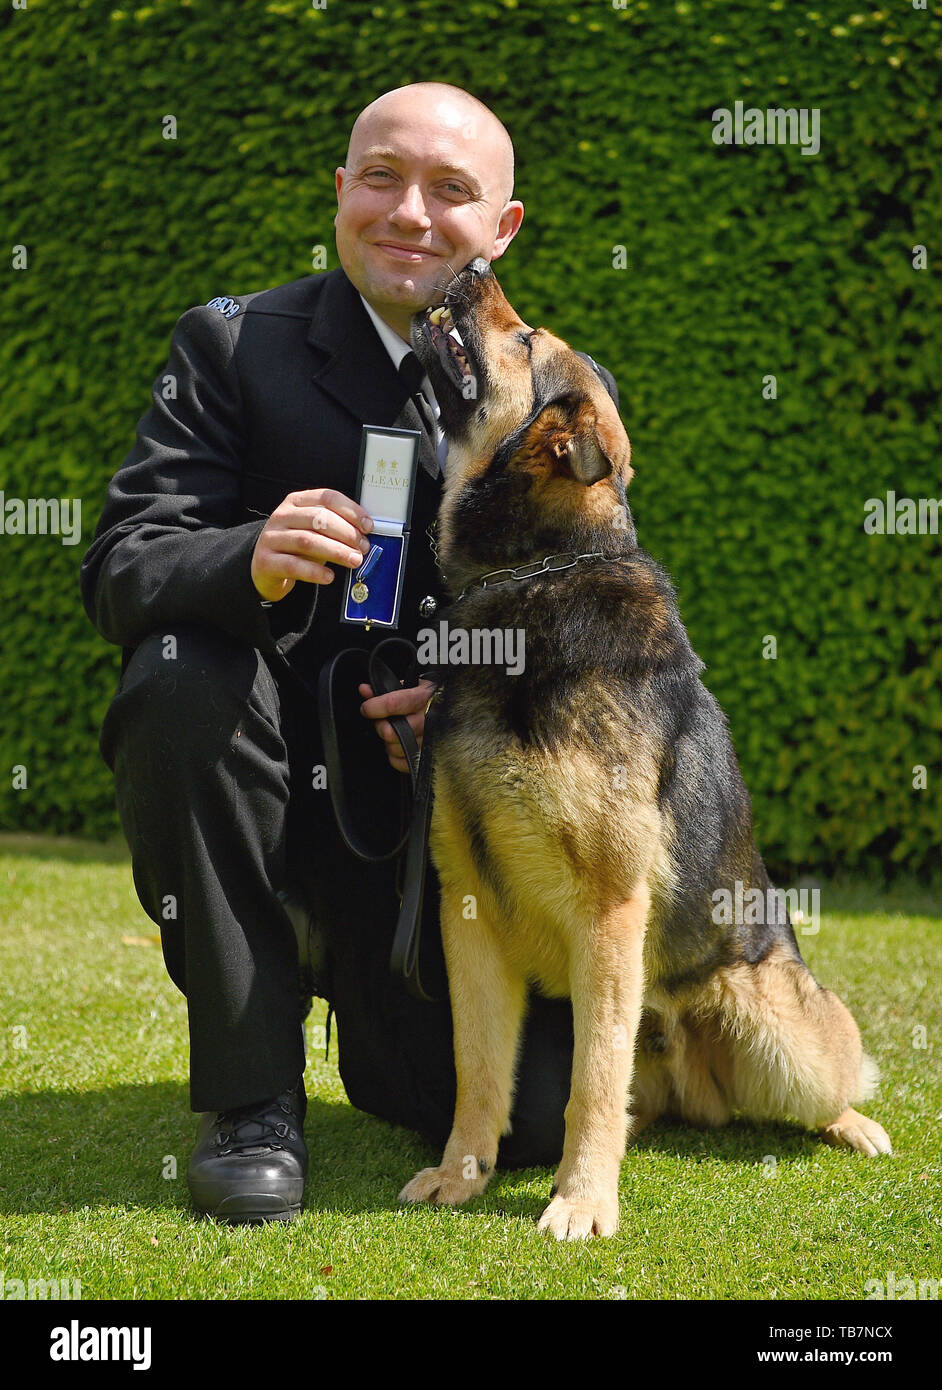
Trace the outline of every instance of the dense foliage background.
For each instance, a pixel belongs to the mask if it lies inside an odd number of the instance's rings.
[[[435,77],[464,86],[494,108],[514,137],[525,226],[498,268],[503,286],[526,320],[548,326],[615,371],[638,468],[631,494],[641,543],[670,569],[707,681],[725,708],[754,803],[759,842],[774,871],[929,869],[942,817],[942,703],[938,535],[866,535],[863,526],[867,498],[941,496],[938,404],[942,9],[831,0],[819,4],[578,0],[409,0],[405,3],[197,0],[119,9],[97,0],[61,5],[31,0],[0,12],[0,106],[5,124],[0,204],[7,245],[0,324],[0,488],[7,497],[81,497],[83,540],[65,547],[56,536],[0,535],[0,827],[108,834],[117,828],[111,778],[97,751],[97,731],[118,677],[119,655],[90,628],[78,597],[78,572],[111,476],[129,449],[179,314],[215,295],[253,291],[310,273],[316,245],[335,267],[333,174],[357,111],[389,86]],[[820,153],[804,156],[799,145],[716,145],[711,112],[735,104],[820,110]],[[166,115],[176,117],[176,139],[164,139]],[[27,768],[28,786],[13,788],[17,766]],[[776,377],[777,398],[763,398],[767,376]]]

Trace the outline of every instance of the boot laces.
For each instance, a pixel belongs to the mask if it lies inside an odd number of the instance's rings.
[[[216,1142],[221,1153],[242,1152],[250,1154],[267,1152],[285,1148],[285,1140],[292,1134],[292,1126],[288,1121],[295,1118],[292,1107],[280,1098],[277,1102],[261,1106],[241,1107],[227,1111],[217,1112],[216,1121],[219,1131]],[[276,1109],[289,1118],[285,1120],[275,1120]]]

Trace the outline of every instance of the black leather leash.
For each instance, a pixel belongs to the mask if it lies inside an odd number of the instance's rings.
[[[340,666],[352,667],[347,673],[351,686],[355,675],[358,683],[367,681],[376,695],[387,694],[418,682],[414,674],[415,647],[404,638],[388,638],[370,652],[359,648],[345,648],[322,665],[318,682],[318,712],[322,734],[328,785],[336,821],[342,838],[353,854],[367,862],[385,862],[395,857],[405,846],[406,834],[390,850],[379,853],[369,847],[357,829],[348,804],[346,781],[343,770],[333,692]],[[416,786],[419,750],[408,720],[403,716],[388,716],[398,737],[408,764],[413,791]],[[383,649],[403,648],[412,664],[401,678],[379,654]]]
[[[322,665],[318,682],[318,708],[329,790],[336,822],[344,842],[354,855],[367,862],[385,862],[406,851],[400,911],[391,950],[390,967],[393,974],[400,974],[410,995],[426,1002],[439,1002],[422,987],[419,968],[419,952],[432,799],[431,748],[434,719],[427,709],[421,752],[406,716],[389,716],[409,767],[412,790],[412,804],[409,826],[391,849],[380,852],[368,847],[358,832],[351,815],[342,764],[333,691],[339,665],[359,666],[375,695],[388,694],[407,686],[417,686],[419,678],[416,646],[404,638],[389,637],[369,652],[359,648],[346,648]],[[398,648],[408,656],[409,667],[401,678],[380,654]]]

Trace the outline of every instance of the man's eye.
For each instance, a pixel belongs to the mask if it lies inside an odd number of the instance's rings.
[[[453,183],[447,183],[444,187],[447,192],[451,194],[456,194],[465,197],[470,196],[468,191],[464,186]]]
[[[380,178],[393,177],[390,171],[382,169],[377,169],[375,170],[371,170],[367,172],[366,177],[375,178],[379,177]]]

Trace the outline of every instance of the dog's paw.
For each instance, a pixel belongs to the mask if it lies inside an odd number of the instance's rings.
[[[611,1199],[575,1200],[556,1195],[543,1212],[537,1227],[538,1231],[551,1233],[558,1240],[574,1240],[587,1239],[593,1235],[606,1237],[614,1234],[618,1224],[618,1207],[617,1198]]]
[[[831,1124],[821,1131],[821,1136],[824,1141],[835,1146],[845,1146],[870,1156],[892,1153],[892,1147],[888,1136],[881,1125],[849,1107]]]
[[[402,1203],[426,1202],[443,1205],[459,1205],[483,1192],[487,1184],[487,1176],[482,1175],[472,1178],[466,1178],[461,1170],[454,1171],[443,1167],[421,1169],[399,1194],[398,1200]]]

